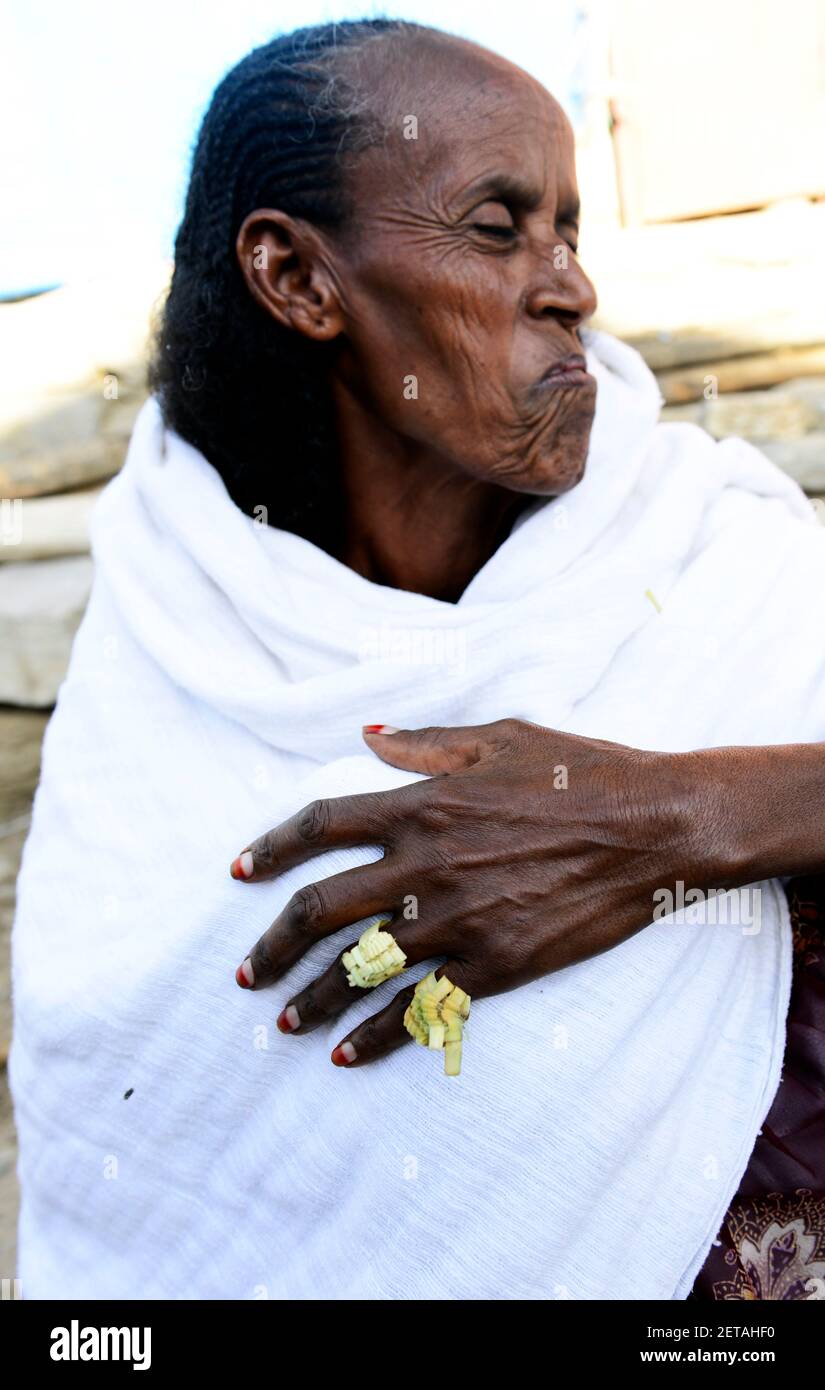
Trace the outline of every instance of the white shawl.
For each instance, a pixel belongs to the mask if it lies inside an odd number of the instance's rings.
[[[586,477],[569,495],[531,509],[454,605],[372,584],[303,540],[243,516],[204,457],[164,428],[154,400],[142,409],[123,471],[107,487],[93,517],[94,588],[50,727],[21,877],[13,947],[15,1026],[10,1067],[20,1139],[20,1268],[24,1297],[420,1299],[685,1298],[737,1187],[780,1078],[791,961],[788,915],[777,883],[763,886],[760,930],[704,922],[703,909],[653,924],[610,953],[473,1006],[459,1080],[446,1079],[435,1057],[412,1045],[353,1072],[332,1067],[330,1047],[395,993],[398,979],[357,1000],[345,1017],[304,1037],[280,1036],[274,1022],[281,1005],[330,961],[353,929],[320,944],[274,989],[247,994],[235,986],[234,968],[297,886],[376,856],[376,849],[334,852],[271,883],[245,887],[228,878],[228,861],[251,839],[316,796],[386,788],[415,779],[382,765],[361,743],[362,723],[459,725],[511,717],[656,749],[825,739],[825,536],[800,490],[753,448],[735,439],[719,444],[692,424],[660,425],[657,383],[636,352],[603,334],[587,334],[588,360],[600,386]]]

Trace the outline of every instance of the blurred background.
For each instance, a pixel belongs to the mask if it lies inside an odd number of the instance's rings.
[[[40,746],[91,586],[87,518],[101,488],[122,464],[131,426],[143,398],[149,316],[164,292],[197,123],[220,76],[252,47],[300,23],[383,14],[429,23],[483,43],[530,71],[560,99],[576,130],[582,209],[581,258],[600,295],[598,325],[637,346],[660,379],[668,417],[695,420],[719,438],[733,433],[750,439],[802,485],[825,523],[825,6],[812,0],[559,0],[464,3],[459,0],[413,0],[388,6],[277,0],[145,0],[137,7],[114,0],[8,0],[0,24],[0,177],[4,212],[0,233],[0,1277],[13,1278],[17,1195],[13,1127],[5,1075],[11,1029],[8,952],[15,883],[39,771]]]

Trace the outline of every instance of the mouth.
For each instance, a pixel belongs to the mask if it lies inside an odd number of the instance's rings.
[[[555,363],[544,373],[537,383],[538,388],[553,388],[565,386],[582,386],[594,383],[594,379],[588,371],[585,357],[581,354],[575,353],[566,356]]]

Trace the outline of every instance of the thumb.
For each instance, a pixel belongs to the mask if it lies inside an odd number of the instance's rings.
[[[430,727],[414,730],[400,730],[388,725],[365,725],[361,731],[368,746],[385,762],[400,769],[434,775],[459,771],[470,767],[481,760],[489,750],[484,728],[475,726],[455,727]]]

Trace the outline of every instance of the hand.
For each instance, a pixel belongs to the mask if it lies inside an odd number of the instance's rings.
[[[317,941],[380,912],[406,955],[408,969],[436,957],[448,957],[439,971],[475,998],[503,992],[617,945],[653,919],[655,889],[682,880],[700,886],[714,878],[699,844],[704,801],[711,793],[693,754],[652,753],[508,719],[481,726],[364,733],[367,744],[385,761],[398,768],[430,774],[429,779],[389,791],[316,801],[250,845],[232,864],[233,877],[254,882],[273,877],[332,847],[382,845],[384,858],[300,888],[239,968],[236,977],[241,986],[259,988],[276,982]],[[277,1023],[283,1032],[305,1033],[342,1012],[355,996],[340,959],[358,937],[352,933],[334,964],[286,1005]],[[368,1063],[410,1040],[402,1021],[420,970],[385,1008],[357,1027],[331,1054],[337,1065]]]

